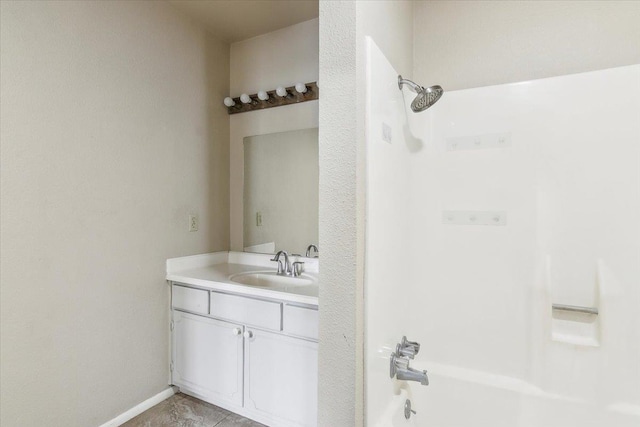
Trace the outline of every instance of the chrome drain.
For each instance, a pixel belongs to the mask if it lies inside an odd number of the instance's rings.
[[[410,418],[412,414],[416,414],[416,411],[412,410],[412,405],[410,400],[408,399],[406,399],[404,407],[404,415],[406,419],[410,419]]]

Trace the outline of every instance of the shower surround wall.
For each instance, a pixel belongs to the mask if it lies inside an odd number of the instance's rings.
[[[397,90],[397,73],[370,39],[367,62],[367,210],[365,304],[366,408],[367,426],[399,424],[405,396],[411,398],[418,413],[412,420],[413,425],[436,425],[520,426],[635,425],[640,419],[640,293],[637,284],[640,280],[640,134],[640,65],[520,83],[449,92],[431,109],[416,115],[409,110],[412,92]],[[389,356],[403,335],[423,345],[412,366],[430,371],[431,385],[427,387],[389,379]],[[592,345],[575,345],[591,332],[569,327],[580,322],[557,323],[550,310],[552,302],[599,307],[597,334],[587,337]],[[500,212],[499,225],[455,225],[470,212]],[[552,339],[552,328],[564,328]]]

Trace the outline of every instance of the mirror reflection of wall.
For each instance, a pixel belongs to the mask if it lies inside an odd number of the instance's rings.
[[[318,128],[313,128],[244,138],[244,193],[243,232],[244,250],[248,252],[274,253],[280,250],[303,255],[309,245],[318,243],[318,187],[319,183],[318,140]]]

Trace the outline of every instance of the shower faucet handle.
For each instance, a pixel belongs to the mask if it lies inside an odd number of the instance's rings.
[[[426,370],[420,371],[410,367],[410,362],[420,350],[420,344],[417,342],[408,341],[405,335],[403,336],[401,342],[397,344],[396,349],[397,350],[390,355],[390,377],[399,380],[412,381],[416,381],[426,386],[429,382]]]
[[[406,336],[403,336],[401,341],[399,345],[399,349],[400,348],[407,351],[408,352],[412,352],[413,356],[414,356],[419,353],[420,347],[420,343],[407,340]],[[410,358],[413,359],[413,357]]]
[[[405,357],[410,359],[414,359],[417,352],[414,346],[403,347],[401,344],[397,344],[395,354],[399,356]]]

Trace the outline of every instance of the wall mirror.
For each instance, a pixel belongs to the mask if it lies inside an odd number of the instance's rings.
[[[243,247],[246,252],[269,253],[285,250],[291,254],[304,255],[309,245],[318,243],[318,189],[319,181],[318,140],[318,128],[305,129],[247,137],[243,138],[244,152],[243,225]],[[311,251],[311,256],[316,256],[315,251]]]

